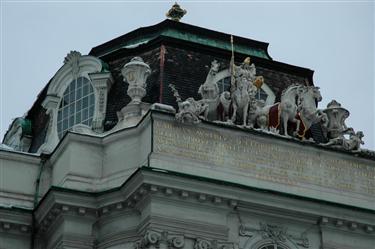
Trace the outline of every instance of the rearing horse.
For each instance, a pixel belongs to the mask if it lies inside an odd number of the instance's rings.
[[[292,85],[282,92],[280,106],[279,104],[280,117],[280,121],[283,125],[284,133],[285,136],[289,136],[287,131],[288,129],[288,121],[292,122],[296,124],[296,129],[293,134],[295,136],[299,130],[300,125],[300,121],[296,118],[298,107],[296,101],[299,97],[303,90],[303,86],[301,85]]]

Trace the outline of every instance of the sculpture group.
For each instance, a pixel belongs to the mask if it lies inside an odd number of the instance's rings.
[[[355,132],[352,128],[348,128],[344,122],[350,113],[333,99],[324,110],[318,109],[317,105],[322,99],[319,87],[296,84],[291,85],[282,92],[279,103],[268,105],[262,100],[256,97],[264,82],[264,77],[256,75],[256,68],[248,56],[241,65],[236,65],[231,61],[229,70],[231,74],[231,85],[229,91],[220,92],[215,76],[219,71],[220,65],[216,60],[212,61],[206,80],[199,88],[198,93],[201,97],[199,101],[192,98],[182,100],[175,86],[171,84],[170,87],[176,98],[179,108],[175,118],[182,123],[198,123],[203,120],[259,130],[265,132],[306,141],[314,141],[311,131],[313,125],[318,127],[325,141],[319,141],[321,145],[355,152],[359,151],[363,136],[363,132]]]

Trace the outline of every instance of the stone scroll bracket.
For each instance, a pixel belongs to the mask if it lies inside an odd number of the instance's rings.
[[[46,139],[45,143],[39,148],[38,152],[41,153],[49,153],[53,151],[56,146],[59,142],[59,140],[57,130],[57,120],[58,106],[60,102],[60,97],[59,97],[55,95],[47,95],[43,102],[42,101],[42,105],[46,110],[46,114],[49,115],[49,121],[47,130]]]
[[[95,103],[95,110],[92,123],[92,128],[94,132],[102,133],[104,128],[103,123],[105,118],[107,105],[107,97],[112,85],[114,81],[112,76],[110,72],[102,72],[98,73],[90,73],[89,76],[92,84],[94,88],[95,96],[96,94]]]

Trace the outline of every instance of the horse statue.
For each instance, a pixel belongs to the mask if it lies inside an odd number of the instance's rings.
[[[296,127],[293,133],[293,136],[297,136],[296,135],[299,130],[300,126],[300,122],[301,121],[296,118],[298,110],[298,106],[295,99],[299,99],[299,97],[303,90],[303,86],[301,85],[291,85],[286,89],[282,92],[281,99],[279,107],[280,111],[280,121],[283,126],[283,135],[289,137],[288,130],[288,121],[296,124]]]
[[[214,80],[216,74],[218,73],[220,65],[215,59],[211,64],[211,67],[204,83],[199,87],[198,94],[201,95],[202,99],[201,101],[206,103],[208,107],[208,110],[207,119],[212,121],[217,119],[217,109],[219,102],[219,94],[220,92],[217,84]]]
[[[321,110],[317,109],[317,104],[323,99],[320,92],[319,87],[313,86],[305,86],[299,98],[299,115],[304,127],[303,126],[303,130],[299,131],[299,136],[304,137],[306,131],[309,130],[312,125],[316,123],[321,122],[325,115]]]

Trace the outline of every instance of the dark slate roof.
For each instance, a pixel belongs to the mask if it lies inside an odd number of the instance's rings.
[[[167,19],[155,25],[140,28],[93,48],[89,54],[99,57],[115,51],[128,48],[132,48],[136,46],[149,43],[161,37],[170,38],[192,42],[197,44],[206,45],[231,51],[231,46],[230,41],[231,35],[180,22],[172,21]],[[272,60],[267,50],[269,44],[264,42],[254,40],[237,36],[233,36],[236,45],[234,50],[237,52]]]

